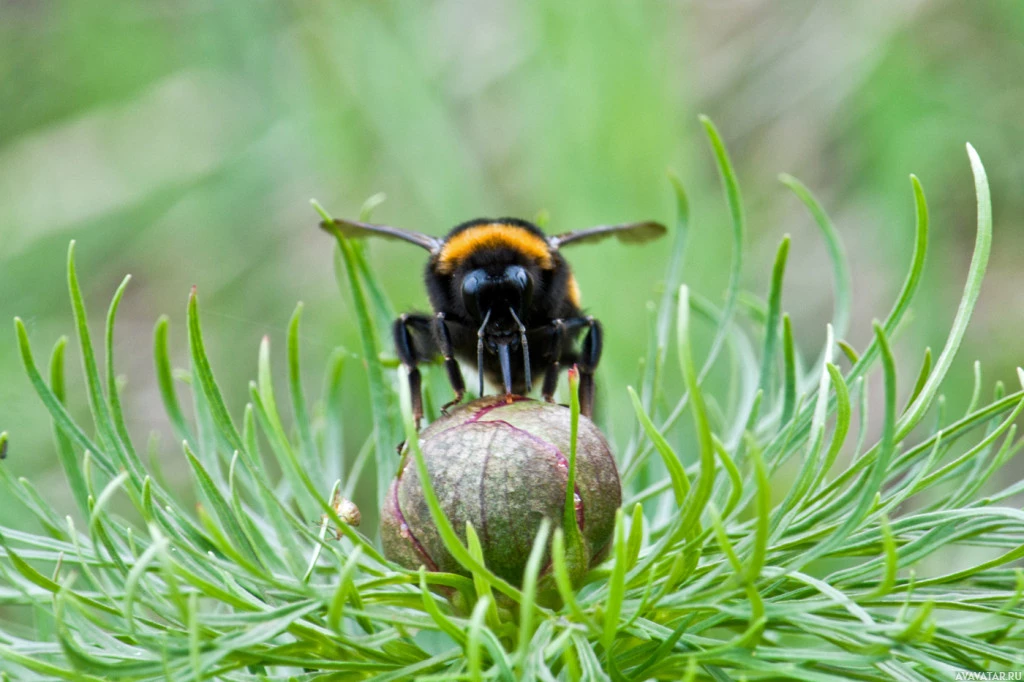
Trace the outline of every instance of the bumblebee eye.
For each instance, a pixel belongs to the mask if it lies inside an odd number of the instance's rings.
[[[505,274],[506,281],[513,283],[520,293],[519,312],[528,307],[532,301],[533,286],[533,279],[524,267],[517,265],[506,267]]]
[[[475,318],[479,319],[480,315],[479,296],[481,286],[487,278],[485,273],[481,270],[474,270],[465,276],[462,282],[462,294],[463,302],[468,312]]]

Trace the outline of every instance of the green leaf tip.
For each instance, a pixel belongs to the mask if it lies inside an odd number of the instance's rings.
[[[375,209],[385,202],[387,199],[387,195],[381,191],[367,198],[362,205],[359,212],[360,220],[364,221],[368,221]]]
[[[673,190],[673,194],[676,202],[676,211],[679,216],[689,216],[689,199],[683,183],[680,177],[673,168],[668,168],[667,175]]]
[[[331,224],[333,220],[332,216],[328,213],[316,199],[310,199],[310,204],[321,217],[323,221],[320,225],[323,229],[333,233],[334,231]]]

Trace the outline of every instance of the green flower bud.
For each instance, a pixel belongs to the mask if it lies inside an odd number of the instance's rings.
[[[468,403],[420,432],[419,443],[440,505],[464,541],[466,522],[472,523],[480,539],[485,563],[495,574],[518,586],[537,532],[544,517],[559,527],[564,517],[570,446],[570,412],[568,407],[516,397],[510,402],[504,397],[491,396]],[[568,552],[571,575],[580,578],[608,546],[614,527],[616,510],[621,505],[621,487],[615,461],[601,432],[587,417],[579,417],[575,493],[575,515],[583,546]],[[429,570],[467,574],[447,550],[432,519],[413,460],[407,448],[382,510],[381,533],[384,552],[392,560],[413,570],[424,564]]]

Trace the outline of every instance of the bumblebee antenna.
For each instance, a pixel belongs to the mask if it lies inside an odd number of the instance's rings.
[[[524,359],[525,391],[528,395],[532,389],[531,371],[530,366],[529,352],[525,327],[516,314],[515,310],[510,307],[510,312],[519,329]]]
[[[490,308],[485,315],[482,323],[477,333],[478,338],[477,347],[478,362],[479,390],[478,397],[483,397],[484,393],[484,381],[483,360],[485,328],[491,315]]]

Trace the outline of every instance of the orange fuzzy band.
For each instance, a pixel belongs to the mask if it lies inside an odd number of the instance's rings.
[[[581,304],[581,299],[580,290],[576,278],[570,274],[567,285],[567,295],[570,302],[578,308]]]
[[[523,228],[513,225],[494,223],[471,227],[451,237],[444,245],[439,255],[437,265],[439,271],[444,274],[452,272],[457,264],[472,254],[482,249],[505,247],[513,249],[536,261],[541,268],[548,269],[554,267],[548,243],[542,238]]]

